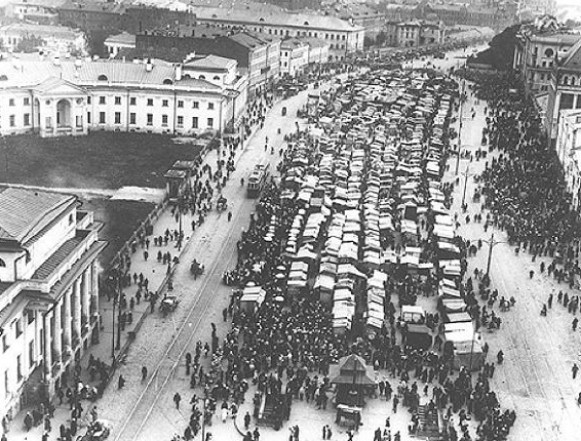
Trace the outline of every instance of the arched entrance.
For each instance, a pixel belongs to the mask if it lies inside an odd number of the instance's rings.
[[[71,127],[71,105],[68,99],[62,99],[57,102],[57,128],[67,127]]]

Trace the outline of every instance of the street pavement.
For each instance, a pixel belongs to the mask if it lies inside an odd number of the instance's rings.
[[[579,364],[579,330],[573,332],[571,326],[573,318],[557,300],[557,294],[560,290],[570,295],[579,295],[578,290],[570,290],[566,283],[559,284],[545,273],[541,275],[539,268],[541,261],[548,265],[551,259],[539,257],[532,263],[532,255],[522,252],[517,255],[515,251],[516,246],[509,247],[505,233],[492,227],[485,233],[482,224],[471,222],[467,225],[461,207],[464,178],[462,174],[468,169],[469,175],[466,192],[466,199],[469,207],[467,212],[471,217],[480,212],[481,204],[472,203],[472,196],[478,185],[472,175],[482,172],[486,161],[490,161],[490,155],[484,160],[476,161],[460,160],[459,184],[455,188],[452,210],[458,214],[460,225],[458,233],[473,243],[479,240],[490,240],[492,232],[500,243],[493,247],[491,266],[491,288],[499,290],[499,298],[515,296],[516,304],[510,311],[500,312],[497,301],[493,309],[502,319],[501,330],[492,332],[483,331],[483,339],[490,345],[489,362],[494,360],[499,349],[505,353],[505,362],[497,367],[492,383],[502,407],[516,409],[517,418],[509,439],[549,441],[578,439],[581,432],[581,413],[575,399],[581,390],[579,379],[573,380],[571,370],[574,363]],[[462,132],[462,148],[475,152],[480,145],[482,129],[485,125],[483,110],[486,104],[470,96],[465,106],[465,128]],[[475,268],[485,271],[489,252],[488,244],[484,243],[477,256],[468,260],[468,275],[472,275]],[[552,292],[555,298],[546,318],[540,315],[541,308]],[[455,162],[451,161],[450,171],[447,175],[448,181],[454,181]],[[473,106],[478,114],[473,121],[470,115]],[[530,269],[536,271],[533,278],[528,277]]]
[[[236,243],[254,208],[254,201],[246,199],[245,188],[240,186],[240,178],[247,178],[256,163],[263,158],[269,158],[273,167],[279,160],[278,152],[283,143],[283,135],[295,131],[296,110],[306,102],[308,90],[291,99],[276,103],[269,113],[263,129],[257,130],[237,156],[236,169],[223,191],[233,215],[232,220],[228,222],[227,211],[220,213],[213,211],[192,235],[190,216],[184,216],[182,220],[187,242],[173,278],[173,294],[178,296],[180,304],[176,311],[164,318],[156,311],[142,323],[124,364],[118,369],[103,398],[96,403],[99,417],[110,422],[113,427],[110,440],[129,440],[170,439],[172,435],[183,433],[189,419],[189,406],[183,405],[181,410],[176,410],[172,399],[175,392],[181,392],[183,404],[188,403],[192,392],[185,372],[184,353],[193,352],[197,341],[210,341],[210,322],[217,323],[220,340],[226,333],[230,323],[223,323],[221,311],[228,305],[231,289],[222,284],[222,274],[234,266],[236,257]],[[260,428],[264,439],[276,441],[288,438],[288,425],[300,424],[303,440],[317,440],[322,438],[322,426],[329,423],[337,435],[345,431],[334,425],[334,411],[331,406],[326,410],[313,411],[313,404],[293,403],[291,421],[278,432],[268,428]],[[384,425],[386,416],[391,416],[392,432],[401,431],[404,440],[408,439],[406,430],[411,417],[403,407],[393,416],[391,403],[380,400],[370,400],[363,415],[363,425],[354,439],[371,439],[376,428]],[[157,251],[179,253],[173,242],[166,247],[155,247],[151,243],[147,262],[143,257],[143,251],[139,247],[132,260],[131,272],[142,273],[149,279],[151,291],[161,286],[166,276],[166,267],[154,261]],[[112,303],[102,298],[104,325],[100,344],[91,348],[90,353],[104,360],[111,360],[112,336]],[[223,425],[215,415],[213,426],[208,428],[216,440],[232,439],[238,437],[231,421]],[[26,434],[22,428],[22,414],[10,430],[9,440],[41,439],[41,432],[39,427]],[[154,224],[154,235],[162,235],[166,229],[178,229],[177,221],[167,209]],[[50,440],[56,439],[58,425],[69,418],[68,406],[58,406]],[[189,264],[194,258],[206,266],[206,273],[195,281],[189,272]],[[455,55],[461,55],[464,51],[457,51],[444,60],[431,60],[441,69],[459,65]],[[141,319],[148,305],[143,302],[133,309],[134,325]],[[217,156],[215,151],[205,157],[205,163],[215,166]],[[127,382],[124,389],[117,390],[118,375],[123,375]],[[239,412],[239,420],[252,406],[248,399]],[[147,366],[149,377],[141,383],[141,366]],[[479,143],[479,130],[475,128],[464,131],[475,134],[475,138]],[[133,330],[133,325],[122,334],[122,346],[126,342],[127,332]],[[126,291],[129,297],[134,294],[136,287],[129,287]],[[287,117],[280,116],[283,105],[288,108]],[[495,250],[495,254],[501,255],[502,249],[500,244]],[[510,350],[504,349],[509,366]],[[269,154],[271,144],[275,147],[274,155]],[[388,378],[386,373],[380,371],[377,376]],[[269,147],[265,152],[264,145],[267,136]],[[246,397],[252,397],[252,388]],[[88,409],[92,404],[86,403],[84,407]],[[471,234],[472,224],[466,234]],[[570,367],[564,373],[569,375]]]

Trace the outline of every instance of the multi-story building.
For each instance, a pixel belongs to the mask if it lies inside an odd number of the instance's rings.
[[[306,41],[309,46],[308,64],[323,64],[329,62],[329,44],[323,40],[316,39],[312,38],[303,38],[302,40]]]
[[[183,75],[183,66],[160,62],[134,63],[118,61],[20,61],[15,66],[14,61],[0,61],[0,133],[4,135],[31,132],[37,133],[42,137],[69,135],[84,135],[90,130],[102,130],[193,135],[208,131],[221,132],[234,124],[246,107],[247,76],[235,74],[232,82],[219,84],[203,79]],[[213,78],[215,72],[209,71],[205,78]],[[228,111],[235,108],[235,115]]]
[[[72,365],[80,360],[84,350],[99,339],[99,291],[97,258],[107,243],[98,240],[99,225],[94,223],[92,213],[79,210],[79,202],[75,196],[45,191],[11,188],[0,191],[0,361],[0,418],[16,413],[21,406],[38,403],[51,396],[61,383],[63,375],[70,374]]]
[[[230,29],[243,29],[280,38],[303,37],[317,38],[327,41],[330,46],[330,55],[333,60],[343,60],[347,54],[363,49],[365,28],[332,16],[326,16],[311,14],[288,13],[284,11],[265,10],[264,13],[251,9],[227,9],[208,7],[198,7],[193,9],[198,24],[220,27]]]
[[[581,109],[569,109],[561,111],[556,144],[557,155],[563,167],[565,178],[566,187],[571,196],[571,208],[578,211],[581,206]]]
[[[527,93],[547,92],[550,88],[551,76],[559,56],[563,56],[573,45],[581,39],[581,35],[562,28],[555,24],[549,25],[545,24],[533,26],[523,26],[518,34],[513,59],[513,68],[518,71],[525,86]]]
[[[414,20],[395,24],[389,23],[386,28],[388,30],[387,35],[387,41],[392,42],[394,46],[405,47],[414,47],[432,44],[439,44],[443,42],[444,38],[444,27],[442,23],[429,22],[420,20]]]
[[[31,46],[23,49],[30,51],[38,49],[47,52],[63,54],[68,53],[73,53],[81,55],[85,54],[86,50],[86,39],[84,33],[67,27],[61,26],[42,25],[29,23],[14,23],[0,27],[0,39],[4,48],[10,51],[18,51],[23,40],[30,39]]]
[[[294,38],[284,40],[281,44],[281,48],[280,67],[282,75],[295,76],[302,73],[309,64],[309,44],[305,41]]]
[[[248,76],[249,88],[253,91],[278,78],[280,66],[280,40],[271,36],[244,31],[228,35],[225,30],[198,26],[194,28],[188,27],[179,27],[174,30],[148,32],[137,35],[136,44],[136,51],[139,56],[160,58],[166,60],[176,62],[185,58],[192,53],[208,55],[212,54],[236,60],[240,70]]]

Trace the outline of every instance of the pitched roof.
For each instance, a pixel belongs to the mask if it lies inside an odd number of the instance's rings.
[[[0,193],[0,240],[7,240],[25,243],[61,214],[69,206],[76,201],[76,196],[46,191],[32,190],[20,188],[7,188]]]
[[[218,90],[219,86],[214,85],[204,80],[195,79],[187,83],[175,80],[175,69],[171,64],[160,61],[155,61],[152,69],[148,71],[146,65],[142,63],[123,62],[119,60],[99,61],[85,61],[61,60],[58,65],[51,61],[40,61],[29,59],[25,61],[17,60],[10,60],[0,61],[0,77],[6,76],[6,80],[0,81],[0,89],[16,87],[47,87],[51,84],[40,85],[52,77],[55,79],[59,78],[71,85],[82,86],[91,85],[101,82],[108,85],[123,84],[130,84],[152,86],[158,86],[171,84],[206,90]]]
[[[194,7],[194,12],[197,18],[202,20],[229,21],[260,25],[265,25],[286,26],[304,28],[322,29],[332,31],[357,31],[364,30],[362,26],[353,25],[337,17],[311,14],[290,13],[282,11],[278,11],[267,9],[263,10],[255,9],[236,9],[238,8],[227,9],[211,7]]]
[[[208,68],[211,69],[228,69],[237,64],[236,60],[231,59],[223,57],[216,55],[211,54],[204,57],[197,58],[190,61],[184,63],[184,67]]]
[[[576,69],[578,70],[581,69],[581,37],[578,36],[578,40],[567,52],[567,56],[562,62],[560,67]]]
[[[127,32],[122,32],[122,33],[115,35],[110,36],[105,40],[105,44],[120,44],[134,46],[136,45],[136,36]]]

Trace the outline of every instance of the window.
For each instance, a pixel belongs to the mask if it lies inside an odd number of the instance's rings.
[[[178,116],[177,119],[177,126],[180,128],[184,127],[183,126],[183,120],[184,122],[183,116]]]
[[[162,100],[162,107],[168,107],[169,103],[167,99],[163,99],[165,100]]]
[[[148,98],[147,101],[147,106],[153,106],[153,100],[152,98]]]
[[[21,362],[21,355],[18,355],[16,361],[17,359],[17,379],[19,382],[22,380],[22,376],[21,367],[22,369]]]
[[[192,120],[192,127],[193,129],[197,129],[198,127],[198,117],[193,117]]]
[[[10,127],[15,127],[15,115],[10,115],[9,119],[9,123]]]
[[[213,80],[218,81],[220,80],[220,77],[216,75],[216,76],[213,77]]]
[[[81,128],[82,126],[82,116],[76,116],[76,126],[77,128]]]
[[[5,333],[2,337],[2,342],[3,352],[6,352],[9,348],[8,339],[6,334]]]
[[[5,268],[6,266],[6,264],[4,260],[0,258],[0,268]]]
[[[213,110],[214,108],[214,104],[215,103],[211,102],[209,103],[208,104],[208,110]]]
[[[199,107],[199,102],[197,101],[193,101],[193,109],[198,109]]]
[[[91,104],[91,96],[88,96],[87,101],[88,104]]]
[[[7,369],[4,373],[4,384],[5,396],[6,394],[7,398],[10,393],[9,386],[9,374]]]
[[[23,99],[23,104],[26,106],[30,105],[30,99],[27,97]]]
[[[553,57],[554,53],[553,49],[549,48],[548,47],[545,51],[545,56],[549,58]]]
[[[23,116],[23,122],[24,126],[29,126],[30,124],[30,115],[29,113],[25,113]]]
[[[136,99],[135,97],[131,97],[130,100],[130,105],[132,106],[136,105]]]
[[[121,113],[119,112],[115,112],[114,117],[115,124],[121,124]]]
[[[15,106],[15,101],[12,97],[10,100],[9,98],[9,106]]]
[[[147,114],[147,124],[148,126],[152,126],[153,124],[153,114]]]
[[[208,128],[212,128],[213,126],[214,121],[213,118],[208,118],[207,120],[207,124]]]
[[[91,124],[91,112],[87,112],[87,120],[88,124]]]
[[[99,99],[99,104],[102,105],[106,104],[106,97],[104,96],[100,96]]]
[[[22,336],[22,324],[21,319],[17,319],[14,323],[15,333],[16,338],[20,337],[21,334]]]
[[[136,124],[136,113],[130,113],[130,124]]]
[[[34,365],[35,360],[34,353],[34,341],[30,341],[32,342],[29,342],[29,351],[28,355],[29,361],[29,366],[31,369]]]
[[[28,311],[27,309],[27,322],[29,325],[33,323],[35,319],[35,314],[34,310],[29,309]]]
[[[167,127],[168,123],[168,115],[162,115],[162,125],[163,127]]]
[[[345,41],[346,40],[346,36],[344,35],[342,35],[342,40]]]
[[[98,80],[101,81],[108,81],[108,79],[106,75],[102,74],[98,76]]]
[[[115,105],[121,105],[121,97],[119,96],[115,96],[115,97],[114,101]]]
[[[105,124],[106,118],[105,116],[105,112],[100,112],[99,115],[99,123],[101,124]]]
[[[177,103],[177,107],[179,108],[183,108],[184,106],[184,101],[182,100],[178,100]]]

